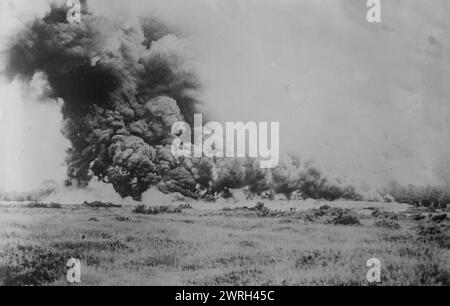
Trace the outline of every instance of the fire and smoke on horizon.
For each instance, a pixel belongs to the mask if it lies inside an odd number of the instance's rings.
[[[162,190],[196,196],[199,187],[216,189],[226,183],[224,176],[236,174],[235,167],[245,167],[243,182],[252,177],[255,187],[270,180],[281,189],[285,188],[276,177],[285,172],[303,182],[323,176],[305,160],[310,160],[328,176],[379,187],[394,180],[404,184],[450,184],[450,88],[446,85],[450,79],[450,46],[447,33],[449,6],[447,0],[433,0],[433,6],[422,0],[399,0],[384,2],[383,23],[370,25],[365,19],[365,1],[270,1],[204,0],[184,1],[129,1],[91,0],[83,2],[82,23],[68,24],[64,1],[29,1],[19,0],[0,3],[1,96],[0,107],[0,190],[34,190],[42,181],[66,179],[67,184],[85,188],[93,179],[111,184],[119,195],[140,200],[143,193],[156,184]],[[174,158],[170,151],[172,123],[182,120],[192,123],[194,113],[200,111],[217,121],[278,121],[281,127],[281,151],[302,156],[302,162],[290,157],[271,175],[253,169],[251,160],[237,166],[228,161],[213,161]]]

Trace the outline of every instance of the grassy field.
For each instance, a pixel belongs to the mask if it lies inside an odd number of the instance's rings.
[[[135,214],[131,206],[108,208],[81,205],[57,206],[29,206],[22,204],[4,204],[0,206],[0,285],[66,285],[67,259],[78,258],[82,261],[82,285],[368,285],[366,261],[374,257],[381,261],[381,285],[450,285],[450,261],[449,218],[446,212],[411,209],[401,212],[384,213],[375,206],[348,210],[352,218],[335,219],[342,211],[334,211],[332,203],[320,203],[316,208],[305,210],[276,212],[267,208],[251,209],[226,208],[206,209],[202,206],[154,215]],[[291,203],[292,207],[302,207],[302,202]],[[323,204],[332,206],[319,208]]]

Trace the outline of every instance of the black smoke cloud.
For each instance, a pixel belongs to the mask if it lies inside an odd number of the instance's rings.
[[[196,185],[189,161],[175,159],[171,154],[169,146],[173,140],[169,130],[172,124],[180,120],[191,121],[198,104],[195,95],[199,89],[199,83],[189,61],[189,56],[180,39],[156,19],[142,19],[136,24],[128,25],[91,14],[84,3],[82,22],[78,24],[69,24],[66,20],[66,8],[54,6],[45,18],[33,21],[15,39],[8,49],[8,63],[6,72],[10,77],[32,78],[35,73],[41,72],[45,74],[51,89],[50,98],[63,98],[62,114],[64,119],[63,134],[72,142],[67,156],[68,184],[75,183],[85,187],[94,176],[100,180],[112,184],[117,192],[124,197],[130,196],[137,200],[151,185],[164,184],[163,189],[180,192],[192,196]]]
[[[85,188],[94,177],[113,186],[120,196],[141,200],[143,193],[153,186],[166,193],[176,192],[195,198],[201,195],[207,199],[215,199],[217,194],[229,195],[231,189],[247,187],[250,193],[261,195],[266,192],[285,194],[289,198],[297,191],[305,197],[333,199],[340,198],[354,198],[358,196],[350,187],[331,184],[321,174],[307,163],[294,162],[290,157],[277,168],[269,170],[259,169],[259,161],[251,159],[223,159],[191,158],[177,159],[171,153],[170,146],[173,139],[170,133],[172,124],[183,119],[192,125],[193,115],[199,105],[196,96],[201,88],[190,62],[190,57],[181,40],[159,20],[147,18],[131,24],[92,15],[84,4],[82,23],[70,25],[66,20],[67,9],[56,6],[43,18],[34,21],[18,34],[8,49],[7,73],[11,79],[16,77],[30,79],[37,73],[44,74],[50,86],[49,98],[64,100],[62,111],[64,121],[62,132],[72,145],[67,154],[68,183]]]

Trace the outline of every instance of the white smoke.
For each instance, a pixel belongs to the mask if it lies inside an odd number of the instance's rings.
[[[130,198],[123,199],[116,193],[111,185],[94,181],[86,188],[82,189],[77,187],[76,185],[62,188],[55,192],[41,202],[48,203],[58,203],[64,205],[69,205],[80,204],[86,202],[92,202],[96,201],[109,202],[116,204],[127,205],[135,205],[140,203],[135,201]]]

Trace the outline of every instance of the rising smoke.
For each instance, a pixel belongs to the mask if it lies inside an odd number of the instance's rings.
[[[385,4],[383,23],[378,26],[368,24],[365,19],[366,7],[361,1],[257,1],[213,0],[171,1],[149,0],[142,1],[90,0],[81,25],[71,26],[65,23],[63,10],[49,10],[47,1],[14,0],[0,2],[1,33],[15,36],[14,44],[0,43],[0,49],[9,46],[9,75],[29,79],[39,71],[53,89],[47,98],[63,97],[64,135],[72,142],[68,157],[70,184],[85,186],[92,177],[114,184],[120,193],[137,197],[150,181],[158,182],[161,190],[179,189],[190,195],[195,182],[207,189],[213,176],[215,188],[240,186],[253,179],[252,189],[261,190],[271,186],[278,190],[291,191],[301,180],[314,187],[318,181],[314,171],[299,170],[290,162],[284,162],[274,175],[254,169],[244,176],[242,166],[225,160],[211,166],[211,161],[179,161],[165,160],[148,153],[147,146],[165,156],[156,148],[170,141],[160,120],[158,126],[152,115],[143,115],[147,102],[164,96],[167,111],[189,120],[198,90],[198,83],[190,66],[189,55],[182,45],[186,42],[199,60],[194,63],[202,82],[201,99],[217,121],[281,121],[281,150],[300,153],[307,158],[313,158],[327,174],[366,182],[378,188],[394,179],[404,184],[448,184],[449,129],[448,88],[445,82],[449,75],[448,28],[448,3],[444,0],[435,0],[432,6],[420,0],[393,0]],[[33,173],[43,180],[47,178],[37,166],[30,165],[18,170],[0,156],[0,167],[8,163],[7,173]],[[155,74],[148,71],[161,71],[170,66],[172,70],[170,75],[193,84],[168,91],[169,82],[177,83],[167,73]],[[154,59],[156,54],[164,54],[163,59],[171,64],[162,67],[145,61],[151,54]],[[19,27],[10,28],[11,3],[17,6]],[[34,140],[28,145],[37,161],[50,154],[36,152]],[[16,35],[18,29],[33,16],[39,18]],[[134,17],[156,15],[162,22],[149,18],[134,22]],[[59,118],[42,116],[57,125]],[[22,144],[30,141],[20,136],[17,142]],[[43,140],[57,137],[47,132]],[[22,113],[33,113],[28,107]]]
[[[138,201],[150,186],[165,181],[169,190],[189,192],[176,184],[180,182],[191,189],[195,188],[195,182],[189,169],[183,161],[177,160],[171,155],[169,145],[173,141],[169,131],[173,123],[185,119],[189,122],[198,103],[195,96],[199,83],[189,63],[189,55],[180,39],[157,21],[152,19],[142,19],[135,25],[124,24],[91,14],[85,4],[81,24],[69,24],[66,19],[66,8],[54,5],[44,18],[33,21],[25,30],[20,33],[10,47],[6,71],[10,78],[18,77],[30,79],[37,73],[44,73],[50,86],[49,97],[63,99],[62,115],[64,120],[63,135],[70,140],[71,146],[67,153],[68,178],[67,183],[85,187],[93,177],[113,185],[116,191],[123,197],[130,196]]]

